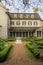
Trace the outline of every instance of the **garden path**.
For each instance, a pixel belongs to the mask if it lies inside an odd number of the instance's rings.
[[[25,43],[23,41],[22,44],[15,44],[14,42],[10,42],[14,45],[12,46],[16,46],[14,48],[13,54],[11,59],[2,63],[0,63],[0,65],[43,65],[43,63],[38,61],[32,60],[29,58],[28,57],[25,51],[24,47]]]

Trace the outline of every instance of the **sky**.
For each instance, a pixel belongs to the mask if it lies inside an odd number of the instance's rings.
[[[28,0],[29,4],[31,3],[31,5],[28,6],[26,5],[26,6],[23,4],[23,0],[6,0],[6,1],[5,0],[2,0],[3,5],[6,7],[6,9],[8,9],[10,13],[11,12],[11,13],[34,13],[34,11],[33,8],[35,8],[38,7],[40,9],[38,12],[40,16],[43,19],[43,0],[40,0],[40,2],[38,2],[38,0]],[[6,2],[6,1],[8,1]],[[40,10],[42,10],[40,11]]]

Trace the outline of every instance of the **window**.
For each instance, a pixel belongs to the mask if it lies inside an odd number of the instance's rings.
[[[38,21],[37,23],[35,20],[34,25],[38,25]]]
[[[20,18],[23,18],[23,14],[20,14]]]
[[[12,25],[14,25],[14,22],[12,21],[9,23]]]
[[[41,31],[37,31],[37,37],[41,37]]]
[[[29,20],[28,25],[32,25],[32,22],[30,21]]]
[[[26,21],[24,21],[23,20],[22,25],[26,25]]]
[[[26,14],[23,14],[23,18],[26,18]]]
[[[34,33],[33,32],[29,32],[29,36],[32,37],[34,36]]]
[[[17,20],[16,25],[20,25],[20,21],[18,21]]]
[[[12,32],[10,32],[10,36],[12,36]]]
[[[31,18],[34,18],[34,15],[32,13]]]
[[[30,15],[26,14],[26,18],[29,18],[29,16]]]
[[[14,14],[14,18],[17,18],[17,14]]]

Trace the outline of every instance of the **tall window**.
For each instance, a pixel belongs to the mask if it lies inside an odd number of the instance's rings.
[[[10,32],[10,36],[12,36],[12,32]]]
[[[37,37],[41,37],[41,31],[37,31]]]
[[[28,25],[32,25],[32,22],[30,21],[28,21]]]
[[[24,21],[23,20],[22,25],[26,25],[26,21]]]
[[[17,20],[16,25],[20,25],[20,21],[18,21]]]
[[[11,20],[10,25],[14,25],[14,22],[12,21]]]
[[[34,25],[38,25],[38,22],[36,21],[35,20]]]

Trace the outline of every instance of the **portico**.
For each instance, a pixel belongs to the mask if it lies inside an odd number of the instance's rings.
[[[42,31],[41,30],[37,30],[38,28],[37,27],[31,27],[29,28],[29,27],[26,28],[26,27],[13,27],[9,29],[10,33],[9,33],[9,36],[12,36],[12,37],[33,37],[36,36],[36,37],[42,37]],[[36,30],[37,30],[37,31]]]

